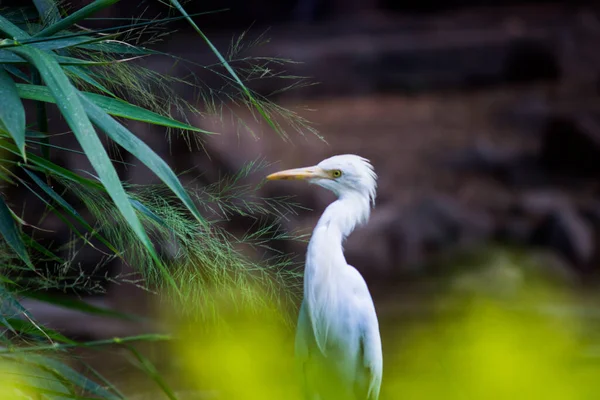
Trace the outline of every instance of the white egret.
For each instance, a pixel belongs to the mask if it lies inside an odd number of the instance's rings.
[[[338,199],[327,207],[317,224],[308,246],[304,279],[304,296],[300,311],[296,335],[296,356],[302,366],[307,398],[311,400],[376,400],[379,396],[383,367],[382,347],[376,311],[365,280],[355,268],[347,264],[343,252],[342,243],[356,226],[367,221],[375,198],[377,176],[368,160],[359,156],[347,154],[330,157],[315,166],[281,171],[268,176],[267,180],[292,179],[301,179],[328,189],[335,193]]]

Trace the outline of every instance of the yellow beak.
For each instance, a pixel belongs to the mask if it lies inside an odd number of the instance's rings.
[[[325,179],[329,179],[331,178],[328,173],[324,170],[316,166],[312,166],[314,167],[309,167],[293,169],[286,170],[278,172],[271,174],[266,177],[267,180],[303,180],[319,178]]]

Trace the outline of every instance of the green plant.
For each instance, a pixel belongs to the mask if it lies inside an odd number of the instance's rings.
[[[152,149],[125,126],[124,119],[156,125],[185,136],[190,143],[203,141],[200,136],[214,134],[189,124],[184,113],[217,114],[231,102],[245,105],[284,139],[288,137],[281,121],[286,121],[293,130],[316,133],[303,118],[276,105],[247,86],[244,81],[278,76],[270,64],[282,65],[289,60],[237,58],[243,38],[237,39],[226,57],[218,51],[176,0],[170,2],[182,15],[158,20],[138,20],[121,26],[93,31],[78,24],[118,0],[97,0],[68,15],[53,0],[33,0],[34,9],[0,9],[0,177],[5,195],[14,184],[26,188],[46,207],[41,219],[51,214],[68,226],[74,239],[66,245],[74,251],[88,245],[102,255],[105,262],[115,257],[138,268],[144,277],[144,285],[157,286],[170,302],[193,298],[204,314],[189,309],[189,315],[207,317],[214,301],[212,289],[229,290],[246,304],[260,306],[266,301],[282,299],[280,288],[299,282],[289,260],[282,256],[256,262],[243,257],[235,250],[236,243],[266,247],[264,236],[272,231],[272,223],[262,223],[261,216],[291,212],[295,206],[287,199],[264,200],[255,197],[253,188],[239,185],[238,178],[264,165],[259,161],[215,185],[198,189],[184,188],[174,171]],[[109,344],[124,346],[143,369],[171,399],[175,394],[153,369],[151,363],[125,342],[167,340],[167,335],[151,335],[96,342],[76,342],[39,323],[18,301],[22,295],[95,314],[107,315],[117,318],[132,318],[109,310],[93,307],[81,301],[58,299],[42,291],[61,285],[63,275],[42,270],[39,265],[68,267],[70,260],[57,255],[58,249],[39,241],[35,225],[24,220],[17,208],[0,195],[0,290],[2,303],[0,365],[13,372],[16,380],[0,382],[0,390],[51,398],[125,398],[119,390],[90,368],[87,377],[69,367],[64,350],[81,347],[95,348]],[[188,80],[161,75],[139,64],[139,58],[155,56],[169,57],[179,64],[186,61],[142,46],[137,42],[146,34],[151,42],[165,33],[159,29],[178,17],[187,19],[219,60],[214,66],[192,66],[210,70],[224,81],[223,87],[209,88],[192,74]],[[151,187],[127,184],[121,180],[103,143],[105,139],[114,147],[125,150],[150,169],[162,182]],[[236,239],[215,223],[233,214],[250,215],[257,220],[258,230]],[[80,148],[57,146],[48,123],[50,106],[55,105]],[[57,153],[82,153],[90,163],[94,172],[87,175],[57,165],[51,156]],[[180,99],[170,85],[175,82],[195,88],[205,108],[201,109]],[[157,251],[156,244],[168,244],[175,249],[171,257]],[[27,114],[24,100],[34,102],[35,116]],[[286,89],[304,83],[296,77],[279,75],[294,82]],[[77,210],[70,197],[84,205],[85,214]],[[236,201],[244,194],[244,202]]]

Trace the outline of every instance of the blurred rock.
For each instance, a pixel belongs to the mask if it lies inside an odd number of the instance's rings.
[[[579,181],[584,178],[597,180],[600,172],[600,126],[598,117],[588,114],[581,113],[573,115],[565,116],[560,115],[549,118],[543,133],[540,157],[542,165],[550,171],[556,173],[566,175],[571,179]]]
[[[548,213],[542,220],[532,234],[531,244],[541,246],[545,246],[553,249],[579,268],[588,266],[594,254],[595,248],[595,240],[592,226],[573,207],[560,207]]]
[[[469,171],[488,176],[507,186],[518,187],[538,186],[548,181],[547,176],[541,167],[537,156],[521,149],[503,149],[490,143],[480,141],[472,147],[457,152],[448,157],[443,163],[448,165],[459,172]]]
[[[528,215],[536,217],[543,217],[557,210],[563,209],[571,207],[571,202],[567,194],[555,189],[551,189],[547,190],[525,191],[516,201],[514,207],[514,211],[523,215]]]
[[[374,212],[371,220],[365,228],[358,230],[349,239],[346,248],[348,260],[357,264],[368,266],[368,271],[360,271],[368,273],[372,270],[392,274],[409,271],[416,272],[433,256],[452,250],[473,248],[489,239],[494,229],[494,222],[485,212],[469,209],[451,197],[439,194],[419,199],[402,210],[391,205]]]

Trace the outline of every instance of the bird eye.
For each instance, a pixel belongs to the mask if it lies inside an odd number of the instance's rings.
[[[335,178],[337,178],[341,177],[342,173],[340,170],[333,170],[332,172],[332,176]]]

